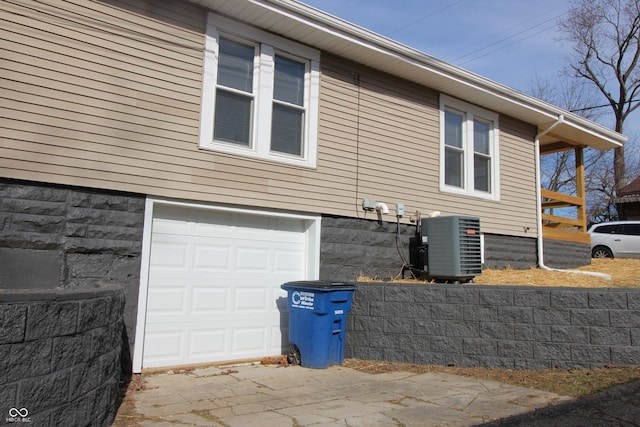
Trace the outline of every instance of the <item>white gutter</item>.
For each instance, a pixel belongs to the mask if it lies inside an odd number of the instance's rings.
[[[535,157],[536,179],[536,197],[537,219],[537,245],[538,267],[543,270],[588,275],[611,280],[611,276],[603,273],[575,270],[557,269],[549,267],[544,264],[544,253],[543,230],[542,218],[541,175],[540,144],[540,138],[552,130],[557,126],[562,124],[565,120],[564,115],[560,114],[556,122],[543,131],[538,133],[535,138]]]

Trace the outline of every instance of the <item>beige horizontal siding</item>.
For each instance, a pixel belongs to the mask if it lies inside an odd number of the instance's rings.
[[[500,117],[500,145],[501,199],[493,201],[439,192],[439,93],[327,54],[322,54],[317,163],[315,170],[203,150],[198,147],[199,123],[206,10],[180,0],[157,2],[114,1],[106,2],[80,0],[47,2],[8,1],[0,3],[0,161],[0,174],[4,177],[128,191],[171,198],[316,213],[375,218],[375,214],[366,214],[358,207],[365,196],[388,204],[392,210],[396,202],[403,202],[408,216],[417,211],[480,216],[483,231],[523,235],[525,226],[535,230],[535,200],[533,150],[534,127],[507,117]]]
[[[357,124],[359,141],[351,141],[358,145],[358,183],[357,194],[361,197],[370,197],[393,206],[397,202],[404,202],[407,213],[418,210],[425,214],[437,210],[446,215],[454,214],[475,215],[482,219],[483,231],[523,235],[526,227],[535,230],[535,220],[534,127],[505,117],[500,117],[500,148],[501,196],[499,201],[494,201],[439,192],[439,94],[360,67],[326,54],[323,58],[323,90],[321,98],[327,111],[341,114],[340,107],[345,104],[344,96],[346,84],[356,85],[351,81],[351,72],[360,73],[360,119]],[[338,121],[321,120],[321,128],[342,123]],[[323,144],[335,144],[334,140],[328,139]],[[357,125],[349,124],[349,130]],[[358,117],[347,117],[354,121]],[[357,98],[357,91],[351,95]]]

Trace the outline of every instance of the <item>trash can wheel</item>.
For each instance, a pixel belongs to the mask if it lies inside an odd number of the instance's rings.
[[[295,344],[290,346],[287,358],[288,363],[292,365],[300,365],[301,363],[301,357],[300,352],[297,346]]]

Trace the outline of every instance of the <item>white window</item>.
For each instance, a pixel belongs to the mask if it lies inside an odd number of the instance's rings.
[[[499,199],[498,122],[498,115],[452,98],[441,96],[440,105],[440,133],[441,137],[440,152],[440,191],[456,193],[497,200]]]
[[[319,52],[315,50],[280,37],[210,13],[208,17],[205,58],[200,141],[201,148],[302,166],[316,167],[318,99],[319,93]]]

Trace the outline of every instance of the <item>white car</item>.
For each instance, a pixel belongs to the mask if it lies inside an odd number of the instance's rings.
[[[640,221],[612,221],[592,225],[588,231],[591,236],[591,253],[593,258],[640,258]]]

